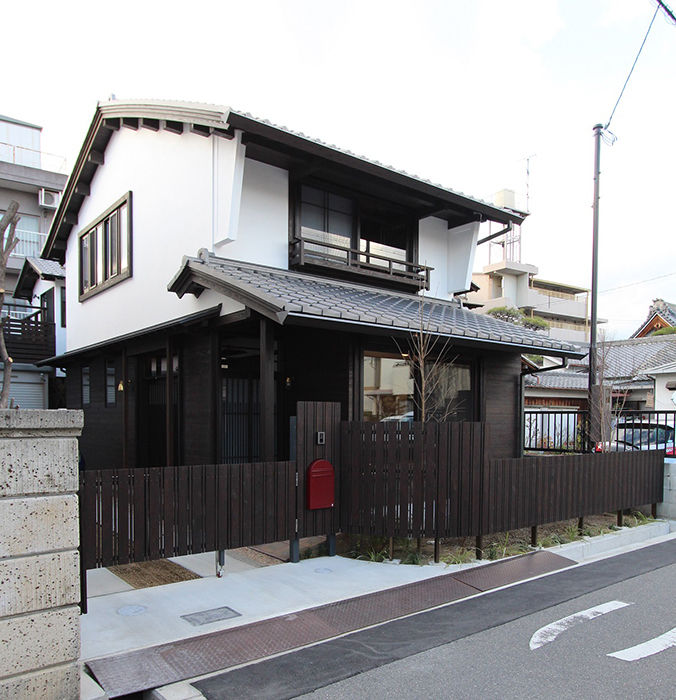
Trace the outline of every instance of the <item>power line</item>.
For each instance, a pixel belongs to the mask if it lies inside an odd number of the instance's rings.
[[[658,13],[663,4],[658,0],[658,4],[645,36],[634,61],[617,100],[606,125],[603,128],[604,131],[608,129],[617,108],[627,86],[647,39]]]
[[[669,17],[674,24],[676,24],[676,17],[674,14],[666,4],[660,0],[656,0],[658,7],[664,10],[665,14]]]

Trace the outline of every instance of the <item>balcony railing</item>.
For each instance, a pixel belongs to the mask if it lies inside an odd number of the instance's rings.
[[[2,308],[2,325],[7,351],[14,362],[34,363],[55,355],[55,324],[45,320],[45,309],[38,307],[5,304]]]
[[[290,265],[294,267],[332,268],[339,276],[348,277],[353,279],[369,277],[388,282],[397,287],[417,290],[430,288],[430,271],[434,268],[387,256],[367,250],[361,250],[328,241],[316,240],[304,237],[294,239],[291,244]]]
[[[47,233],[40,233],[16,228],[16,236],[19,242],[11,254],[15,256],[28,257],[39,257],[46,241]]]
[[[59,173],[67,173],[67,162],[65,157],[50,153],[4,142],[0,142],[0,161],[46,170]]]

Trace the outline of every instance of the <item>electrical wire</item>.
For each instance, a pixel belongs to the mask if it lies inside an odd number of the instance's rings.
[[[624,84],[606,125],[603,128],[604,131],[608,130],[610,124],[617,108],[624,93],[644,46],[661,6],[660,6],[659,2],[644,38]],[[615,138],[613,134],[613,139],[610,143],[611,146]]]

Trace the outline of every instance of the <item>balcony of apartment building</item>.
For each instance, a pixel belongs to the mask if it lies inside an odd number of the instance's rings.
[[[551,316],[579,321],[585,321],[588,317],[588,302],[589,290],[583,288],[561,283],[548,281],[531,277],[525,298],[519,299],[519,307],[529,309],[546,317]]]
[[[3,333],[8,354],[15,363],[33,364],[55,355],[55,326],[53,314],[53,309],[46,307],[37,307],[17,302],[3,304],[1,311]]]

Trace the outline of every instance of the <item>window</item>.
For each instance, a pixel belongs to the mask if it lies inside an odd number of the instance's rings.
[[[42,316],[44,323],[54,323],[54,287],[45,292],[40,297],[40,304],[43,311]]]
[[[395,275],[398,281],[420,282],[421,267],[414,263],[417,238],[415,218],[411,214],[394,203],[382,201],[362,195],[351,195],[346,192],[338,193],[318,186],[301,184],[298,191],[298,203],[295,235],[296,249],[300,244],[304,252],[303,263],[328,265],[336,268],[343,264],[361,272]]]
[[[131,258],[132,208],[131,193],[130,191],[80,234],[79,243],[80,271],[80,301],[131,276]]]
[[[116,373],[114,360],[106,360],[105,365],[105,404],[108,408],[116,405]]]
[[[66,290],[64,285],[60,289],[60,313],[61,311],[60,320],[60,324],[62,328],[66,328]]]
[[[364,389],[363,398],[364,420],[372,422],[385,421],[409,422],[420,419],[423,404],[422,397],[423,392],[426,419],[440,422],[472,420],[474,411],[471,366],[452,361],[427,361],[424,383],[420,377],[414,381],[415,366],[403,356],[371,351],[364,353],[363,364]]]
[[[89,405],[90,403],[90,366],[83,366],[81,369],[81,396],[82,406]]]

